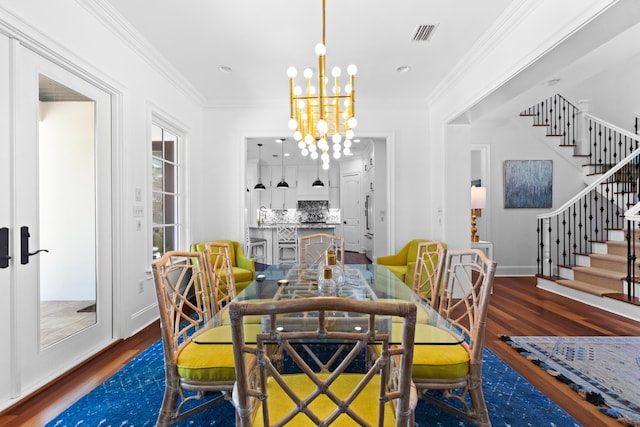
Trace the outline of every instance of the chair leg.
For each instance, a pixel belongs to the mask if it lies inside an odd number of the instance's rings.
[[[177,389],[167,383],[165,390],[163,399],[161,407],[158,416],[157,422],[157,426],[160,427],[170,426],[174,414],[176,409],[178,397],[179,394]]]
[[[491,423],[489,418],[488,411],[484,397],[482,389],[482,385],[481,381],[477,381],[472,379],[469,385],[469,394],[471,401],[473,410],[475,413],[474,417],[478,426],[485,427],[490,427]]]

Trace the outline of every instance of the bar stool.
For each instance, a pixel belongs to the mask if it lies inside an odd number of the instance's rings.
[[[297,261],[298,244],[297,233],[297,226],[290,224],[279,224],[277,227],[277,239],[278,259],[278,263],[283,264],[295,264]]]
[[[249,237],[248,240],[248,253],[250,258],[257,262],[265,264],[267,255],[267,239],[263,238]]]

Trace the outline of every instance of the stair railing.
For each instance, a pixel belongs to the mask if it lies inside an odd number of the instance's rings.
[[[628,298],[633,299],[636,295],[636,268],[634,268],[637,260],[636,251],[636,246],[635,242],[638,242],[638,230],[640,226],[640,202],[637,203],[625,213],[625,218],[627,222],[626,234],[627,244],[627,274],[626,279],[627,291],[626,293]]]
[[[589,154],[589,163],[594,173],[603,173],[635,150],[639,147],[638,135],[634,134],[593,116],[587,113],[581,113],[584,120],[584,125],[589,137],[588,147],[590,147]]]
[[[576,154],[582,154],[589,158],[587,162],[591,167],[591,171],[595,173],[603,173],[624,158],[638,147],[637,135],[623,130],[618,127],[591,115],[587,111],[582,111],[560,94],[556,94],[522,111],[519,115],[532,117],[534,126],[547,126],[547,136],[553,136],[561,138],[560,146],[576,146]],[[638,124],[636,119],[636,134]]]
[[[567,146],[576,145],[579,130],[576,125],[576,119],[579,112],[578,108],[559,94],[556,94],[551,97],[521,112],[520,116],[528,116],[532,117],[534,126],[547,126],[547,136],[555,136],[562,137],[562,141],[561,145]]]
[[[560,266],[575,266],[577,254],[587,254],[592,252],[592,243],[606,240],[607,229],[624,228],[624,212],[636,201],[638,177],[640,176],[640,149],[636,149],[621,161],[606,172],[558,209],[553,212],[537,216],[538,255],[537,253],[538,275],[552,279],[558,277]],[[623,188],[613,188],[621,183]]]

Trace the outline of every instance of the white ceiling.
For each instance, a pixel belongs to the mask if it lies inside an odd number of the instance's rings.
[[[288,79],[285,71],[290,65],[301,71],[305,67],[318,68],[314,48],[321,39],[322,0],[188,0],[106,0],[202,94],[208,105],[239,105],[281,102],[288,106]],[[356,79],[357,102],[408,103],[423,103],[427,96],[507,8],[511,0],[395,0],[326,0],[326,17],[327,71],[336,65],[345,70],[351,62],[359,67]],[[439,25],[428,42],[411,42],[418,25]],[[402,74],[395,70],[401,66],[411,66],[411,71]],[[226,73],[219,70],[220,65],[230,67],[233,71]]]
[[[300,72],[307,66],[318,70],[314,47],[322,38],[322,0],[191,0],[187,1],[163,0],[105,0],[189,82],[209,107],[223,106],[276,105],[288,113],[289,93],[287,68],[294,65]],[[326,0],[326,68],[328,73],[335,65],[345,70],[349,64],[357,64],[356,89],[356,117],[358,104],[423,104],[433,90],[509,6],[510,0],[401,0]],[[279,163],[280,145],[271,137],[263,140],[263,161]],[[419,25],[437,25],[428,41],[412,41]],[[372,140],[356,132],[362,141],[353,145],[355,155]],[[299,152],[293,139],[288,138],[284,149],[299,158]],[[257,158],[257,140],[248,141],[248,158]],[[398,72],[397,67],[410,66],[409,72]],[[231,72],[220,72],[220,66],[231,67]],[[288,117],[283,116],[282,123],[285,130]]]

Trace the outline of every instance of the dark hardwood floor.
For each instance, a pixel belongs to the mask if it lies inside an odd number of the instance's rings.
[[[499,335],[572,335],[579,336],[598,335],[623,336],[640,335],[640,323],[626,319],[536,288],[535,277],[498,277],[495,281],[486,333],[486,346],[585,426],[594,427],[621,425],[614,420],[602,414],[592,405],[584,401],[566,385],[556,380],[520,355],[499,339]],[[159,327],[154,323],[138,334],[113,346],[89,362],[70,373],[24,402],[7,410],[0,415],[0,426],[38,426],[43,425],[116,371],[153,342],[159,338]]]

